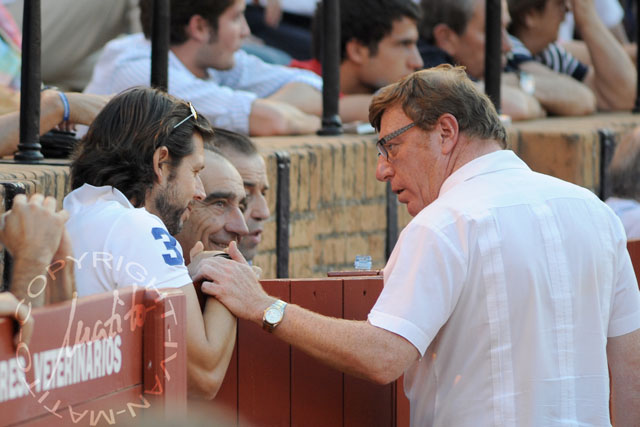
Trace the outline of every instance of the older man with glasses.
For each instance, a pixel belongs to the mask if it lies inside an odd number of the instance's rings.
[[[325,317],[265,294],[247,266],[220,259],[212,282],[203,284],[203,291],[215,296],[237,315],[263,325],[266,330],[336,368],[383,384],[404,376],[405,390],[411,402],[412,426],[539,425],[609,425],[610,378],[615,395],[612,413],[620,425],[631,425],[640,418],[640,404],[637,391],[640,386],[640,294],[626,247],[625,231],[613,212],[586,189],[532,171],[512,152],[506,149],[506,132],[489,99],[478,91],[462,69],[446,65],[416,73],[379,91],[370,108],[371,123],[384,137],[378,144],[377,180],[387,181],[414,218],[403,231],[384,270],[384,289],[365,322]]]
[[[193,284],[209,277],[206,272],[211,259],[203,255],[201,243],[191,250],[190,262],[186,267],[182,248],[174,236],[179,233],[192,211],[192,203],[206,199],[200,174],[205,166],[203,143],[212,139],[213,131],[207,119],[198,114],[193,106],[155,89],[133,88],[114,97],[96,118],[81,143],[71,166],[72,192],[64,199],[64,206],[71,216],[67,225],[73,248],[78,295],[84,296],[131,286],[154,288],[160,293],[165,289],[179,289],[186,297],[187,322],[186,327],[188,388],[191,395],[214,397],[224,377],[235,343],[236,318],[214,298],[207,298],[202,311]],[[243,259],[236,251],[236,259]]]

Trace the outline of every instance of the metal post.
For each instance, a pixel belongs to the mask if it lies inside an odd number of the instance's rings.
[[[397,195],[392,191],[390,182],[387,182],[386,189],[386,216],[387,220],[386,229],[385,254],[385,259],[388,260],[397,241],[398,235],[398,204]]]
[[[633,111],[635,113],[640,113],[640,55],[636,55],[636,69],[638,77],[636,88],[636,98],[635,105]],[[640,46],[640,4],[636,3],[636,18],[635,22],[636,38],[636,44]]]
[[[323,102],[322,128],[318,131],[318,135],[328,136],[331,135],[339,135],[343,133],[338,107],[340,88],[340,15],[339,0],[323,0],[323,47],[322,69],[323,85],[323,92],[322,96]]]
[[[40,112],[41,73],[40,60],[41,38],[41,17],[40,0],[27,0],[24,2],[23,17],[22,53],[20,108],[20,142],[18,146],[18,151],[15,155],[15,160],[28,163],[37,162],[44,158],[40,151],[41,147],[39,142]]]
[[[485,29],[486,33],[485,50],[485,91],[493,103],[497,111],[500,112],[500,82],[502,69],[501,50],[502,27],[501,20],[502,9],[501,0],[486,0],[486,8]]]
[[[608,169],[615,151],[616,143],[615,135],[610,129],[599,129],[598,132],[600,143],[600,186],[598,195],[601,200],[606,200],[611,194],[611,181],[610,181]]]
[[[289,278],[289,234],[290,212],[290,157],[287,152],[281,151],[275,153],[277,161],[277,178],[276,223],[276,274],[277,278]]]
[[[168,56],[170,40],[170,0],[154,0],[152,27],[152,42],[151,65],[151,86],[164,91],[168,91]]]

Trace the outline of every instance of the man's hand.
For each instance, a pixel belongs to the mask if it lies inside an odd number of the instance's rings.
[[[59,250],[64,228],[64,224],[69,216],[67,212],[63,210],[56,212],[56,200],[51,197],[45,197],[41,194],[35,194],[28,201],[25,195],[19,194],[14,199],[12,209],[3,215],[4,225],[0,230],[0,239],[16,261],[20,260],[42,264],[50,263],[54,255]]]
[[[268,0],[264,12],[264,21],[266,25],[273,28],[277,28],[281,20],[282,16],[282,11],[281,0]]]
[[[210,278],[202,284],[202,292],[214,296],[220,301],[236,316],[245,319],[251,320],[257,323],[262,323],[263,310],[274,302],[275,298],[268,295],[263,289],[253,269],[249,266],[237,247],[236,242],[232,242],[229,247],[229,254],[233,260],[225,259],[221,257],[214,257]]]

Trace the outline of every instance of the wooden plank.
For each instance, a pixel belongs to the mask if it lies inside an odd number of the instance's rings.
[[[144,324],[144,341],[143,345],[144,371],[144,390],[148,400],[155,406],[161,407],[164,414],[174,416],[186,413],[187,377],[186,378],[187,363],[186,334],[186,299],[183,293],[178,289],[164,290],[161,296],[154,288],[145,292],[144,305],[138,308],[146,310],[146,318]],[[138,315],[144,316],[145,312]]]
[[[131,288],[117,292],[101,294],[33,310],[32,315],[35,321],[34,333],[28,346],[20,347],[17,360],[12,338],[12,323],[8,318],[0,321],[0,360],[0,411],[3,415],[2,422],[8,424],[32,419],[55,409],[76,405],[141,383],[142,375],[142,324],[136,321],[134,314],[136,307],[143,306],[143,290]],[[16,366],[16,360],[22,368]]]
[[[290,426],[290,401],[291,397],[290,378],[290,346],[268,333],[262,330],[260,326],[247,321],[238,321],[238,393],[239,425],[272,426]],[[289,280],[276,280],[262,281],[263,286],[269,294],[286,301],[290,301],[289,286]]]
[[[634,269],[640,287],[640,240],[635,240],[633,241],[628,241],[627,246],[631,259]]]
[[[308,427],[319,426],[343,426],[343,374],[322,364],[299,350],[292,349],[291,356],[291,389],[292,393],[291,402],[291,425]],[[291,280],[291,302],[322,314],[335,317],[342,318],[342,279],[322,279],[318,280]]]
[[[344,425],[349,427],[364,426],[393,426],[395,391],[393,384],[383,386],[345,374],[344,379]],[[368,314],[378,297],[383,287],[383,281],[381,275],[365,278],[348,277],[344,279],[344,318],[354,320],[366,320]]]

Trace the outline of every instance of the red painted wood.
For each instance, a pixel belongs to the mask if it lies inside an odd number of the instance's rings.
[[[306,427],[321,426],[343,426],[343,374],[322,364],[299,350],[292,349],[291,362],[291,380],[292,384],[291,413],[291,426],[302,426]],[[317,280],[291,280],[291,302],[322,314],[335,317],[342,317],[342,280],[328,279]]]
[[[238,330],[236,333],[236,344],[233,351],[225,377],[216,397],[212,401],[214,406],[222,407],[226,411],[234,416],[233,423],[228,425],[228,427],[237,426],[237,415],[239,410],[238,405],[238,347],[237,343],[238,339]]]
[[[634,268],[634,270],[640,286],[640,240],[636,240],[634,241],[628,241],[627,246]]]
[[[403,383],[404,377],[402,376],[395,381],[395,392],[396,402],[395,415],[396,421],[395,425],[398,427],[410,427],[410,403],[408,399],[405,394],[404,389]]]
[[[344,379],[344,425],[349,427],[366,426],[393,426],[393,421],[395,397],[393,384],[383,386],[345,374]],[[368,314],[375,302],[382,289],[383,281],[381,275],[367,278],[358,278],[354,277],[344,278],[344,319],[366,320]]]
[[[238,391],[239,425],[270,426],[290,426],[290,404],[291,400],[290,377],[290,346],[279,340],[274,336],[262,330],[260,326],[246,321],[238,321]],[[286,301],[290,301],[289,280],[271,280],[262,282],[264,288],[269,294]]]
[[[144,390],[148,399],[153,405],[164,409],[165,414],[174,416],[186,412],[187,379],[186,374],[187,355],[186,344],[186,298],[180,290],[164,290],[162,297],[154,290],[149,290],[145,292],[144,307],[146,314],[146,319],[144,323]]]

